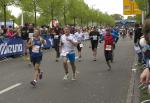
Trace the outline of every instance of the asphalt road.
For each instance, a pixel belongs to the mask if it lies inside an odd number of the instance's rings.
[[[87,45],[84,47],[82,56],[83,60],[80,62],[76,62],[77,68],[80,72],[78,75],[78,79],[75,81],[67,80],[69,81],[63,81],[62,79],[64,75],[64,69],[63,71],[62,61],[55,62],[55,54],[54,50],[49,50],[44,53],[43,61],[41,67],[44,72],[44,78],[38,84],[36,88],[33,88],[30,84],[31,79],[32,81],[33,75],[33,67],[28,66],[28,62],[27,62],[22,58],[13,59],[0,63],[0,103],[125,103],[126,101],[129,86],[131,70],[134,61],[134,57],[133,42],[128,39],[124,40],[119,40],[119,41],[116,47],[115,54],[114,62],[112,65],[112,71],[108,72],[107,70],[108,68],[105,61],[103,51],[103,47],[102,43],[98,49],[98,61],[92,61],[92,55],[91,48],[88,48],[89,44],[90,43],[86,42]],[[71,68],[70,69],[70,76],[72,75]]]

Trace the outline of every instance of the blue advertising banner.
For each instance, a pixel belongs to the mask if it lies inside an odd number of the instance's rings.
[[[8,39],[9,38],[5,39],[0,39],[0,58],[12,56],[14,56],[17,55],[15,56],[22,55],[24,51],[23,40],[20,38],[14,38]]]
[[[46,35],[44,36],[42,36],[46,43],[47,44],[43,46],[44,49],[48,49],[52,48],[53,44],[53,40],[50,36]]]

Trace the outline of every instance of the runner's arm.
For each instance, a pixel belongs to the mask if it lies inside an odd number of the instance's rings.
[[[32,39],[30,39],[27,44],[28,49],[29,48],[33,46],[32,41]]]

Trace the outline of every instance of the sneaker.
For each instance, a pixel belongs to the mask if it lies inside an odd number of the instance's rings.
[[[96,58],[94,58],[93,61],[96,61]]]
[[[56,62],[59,62],[59,58],[56,58]]]
[[[40,81],[43,77],[43,72],[41,72],[39,76]]]
[[[77,69],[76,72],[76,74],[79,74],[80,73]]]
[[[36,86],[36,82],[35,81],[31,81],[30,84],[34,86]]]
[[[81,62],[81,58],[79,58],[78,61]]]
[[[76,80],[76,76],[73,76],[71,80],[74,81]]]
[[[69,74],[66,74],[63,79],[64,80],[68,80],[69,78]]]
[[[108,71],[111,71],[111,65],[107,65],[109,66]]]

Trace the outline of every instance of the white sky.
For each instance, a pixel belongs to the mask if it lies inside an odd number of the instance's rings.
[[[109,14],[117,14],[115,13],[123,15],[123,0],[84,0],[89,6],[94,8],[97,9],[98,9],[103,12],[107,12]]]
[[[83,0],[92,8],[93,6],[94,9],[98,9],[103,12],[107,12],[109,14],[117,14],[115,13],[123,15],[123,0]],[[21,12],[22,11],[18,8],[14,7],[10,6],[12,7],[9,7],[9,10],[11,10],[13,15],[15,15],[17,17]]]

